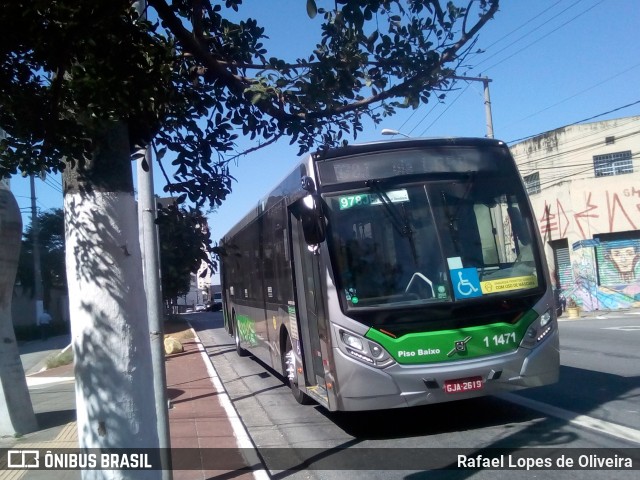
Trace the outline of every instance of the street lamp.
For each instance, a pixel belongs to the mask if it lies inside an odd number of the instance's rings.
[[[395,135],[399,135],[403,136],[407,138],[411,138],[410,136],[403,133],[397,130],[385,128],[381,130],[381,134],[384,135],[390,135],[394,136]]]

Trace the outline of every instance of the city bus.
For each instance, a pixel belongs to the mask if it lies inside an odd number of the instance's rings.
[[[251,354],[281,375],[299,404],[316,402],[332,412],[398,408],[457,400],[555,383],[559,373],[559,337],[552,287],[535,219],[521,178],[506,143],[487,138],[443,138],[439,139],[409,139],[353,145],[311,153],[219,241],[225,326],[240,355]]]

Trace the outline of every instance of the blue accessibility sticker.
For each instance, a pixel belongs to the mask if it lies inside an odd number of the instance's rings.
[[[450,270],[454,293],[456,299],[463,299],[477,297],[482,295],[478,274],[476,268],[464,268],[460,269],[454,269]]]

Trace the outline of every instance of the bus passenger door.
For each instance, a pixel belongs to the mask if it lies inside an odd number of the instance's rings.
[[[310,246],[305,243],[301,222],[294,205],[290,214],[291,226],[291,249],[293,256],[295,289],[296,295],[296,310],[299,323],[298,342],[292,338],[292,345],[303,361],[305,382],[307,386],[307,393],[316,400],[326,405],[328,403],[325,380],[325,364],[327,359],[329,334],[323,299],[325,294],[321,274],[320,256],[316,246]]]

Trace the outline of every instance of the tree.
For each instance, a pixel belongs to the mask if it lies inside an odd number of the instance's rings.
[[[224,14],[243,8],[243,1],[148,0],[150,21],[142,21],[125,0],[78,2],[68,0],[17,0],[3,3],[0,20],[4,37],[0,47],[0,126],[9,134],[1,143],[0,177],[25,172],[64,170],[67,272],[78,386],[77,405],[81,447],[154,446],[154,417],[146,406],[152,388],[143,366],[148,354],[148,331],[140,314],[145,309],[129,155],[140,146],[152,142],[160,158],[168,150],[173,151],[175,171],[166,189],[181,201],[219,206],[231,189],[230,162],[238,135],[250,137],[257,145],[243,154],[286,137],[303,151],[339,144],[362,130],[365,118],[377,123],[400,108],[415,107],[450,88],[450,79],[472,48],[475,36],[498,9],[498,0],[472,0],[464,7],[427,0],[364,0],[306,1],[310,21],[321,30],[321,40],[306,57],[294,60],[269,57],[262,43],[266,31],[254,19],[233,22]]]
[[[2,348],[0,348],[0,394],[3,400],[0,404],[0,435],[5,436],[29,433],[37,428],[37,422],[33,409],[17,345],[12,319],[11,310],[14,281],[18,265],[18,261],[22,228],[22,220],[16,200],[4,182],[0,182],[0,251],[0,333],[2,340]]]
[[[52,210],[38,214],[40,258],[44,299],[45,306],[49,304],[51,288],[57,288],[66,289],[66,281],[64,237],[64,215],[62,209],[52,209]],[[22,245],[18,270],[16,279],[27,292],[34,293],[33,248],[33,225],[30,223],[23,235]]]
[[[166,304],[175,304],[178,297],[189,293],[191,273],[196,273],[203,263],[210,263],[209,253],[211,249],[207,221],[199,209],[179,207],[174,202],[166,207],[158,208],[158,217],[162,290],[163,299]]]

